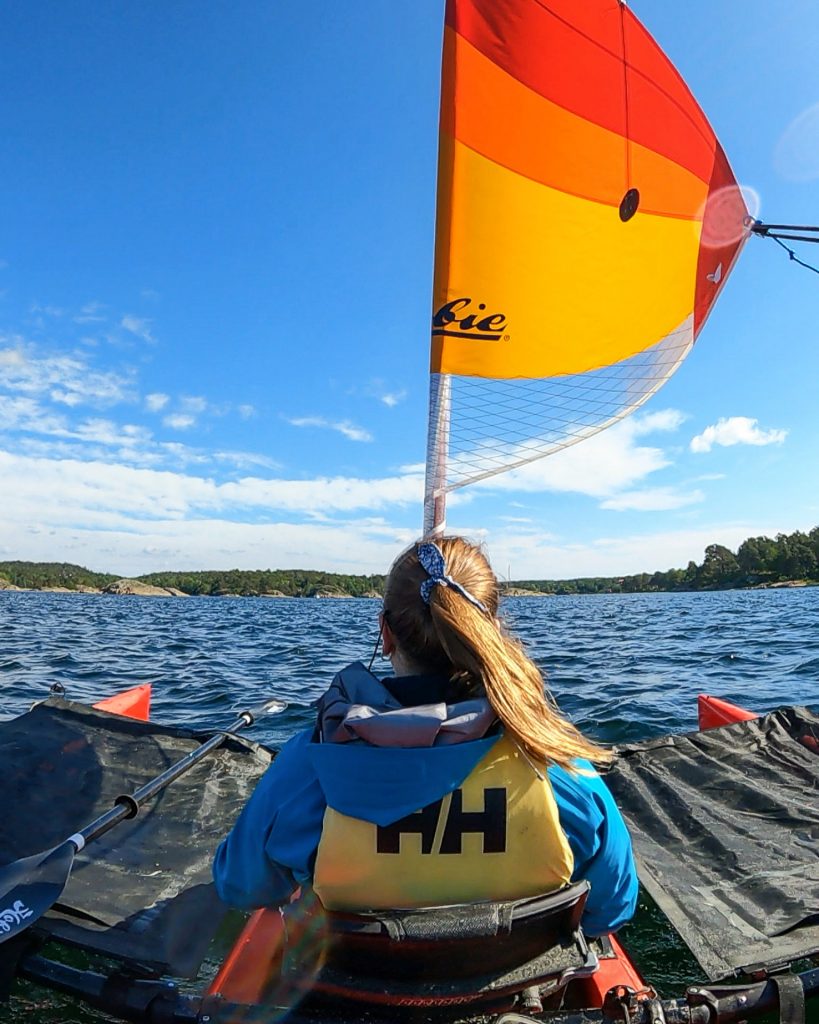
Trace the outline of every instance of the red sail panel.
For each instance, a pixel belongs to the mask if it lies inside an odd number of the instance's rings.
[[[716,143],[712,129],[681,77],[647,31],[619,0],[550,0],[546,2],[531,0],[449,0],[446,23],[480,52],[532,91],[589,121],[651,149],[696,174],[703,182],[709,182]]]
[[[750,217],[741,191],[737,184],[722,148],[718,143],[702,226],[696,282],[694,317],[695,338],[704,324],[748,236]]]

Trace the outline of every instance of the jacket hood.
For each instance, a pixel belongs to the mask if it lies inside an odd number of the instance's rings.
[[[484,737],[498,718],[485,697],[449,703],[443,701],[407,706],[397,699],[383,683],[360,663],[353,663],[338,674],[318,704],[318,735],[324,743],[366,743],[379,747],[419,748],[457,744]]]
[[[485,736],[498,719],[485,698],[447,704],[443,702],[406,707],[391,694],[385,685],[358,662],[341,671],[318,703],[317,741],[309,744],[309,754],[329,806],[343,814],[386,826],[457,789],[496,741],[497,735]]]

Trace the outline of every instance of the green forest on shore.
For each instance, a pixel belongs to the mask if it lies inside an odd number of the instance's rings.
[[[508,592],[553,595],[603,593],[631,593],[665,591],[697,591],[772,586],[797,583],[819,585],[819,525],[807,533],[778,534],[774,539],[766,537],[747,538],[735,553],[718,543],[707,546],[702,564],[691,561],[686,568],[612,578],[597,577],[562,580],[522,580],[503,583]],[[179,591],[187,595],[217,596],[348,597],[380,597],[386,576],[341,574],[307,570],[233,570],[152,573],[135,579],[144,584]],[[98,573],[70,563],[0,562],[0,589],[63,589],[73,591],[103,591],[121,579],[113,574]]]

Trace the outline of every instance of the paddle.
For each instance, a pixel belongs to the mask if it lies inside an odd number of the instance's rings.
[[[29,856],[0,868],[0,944],[13,938],[32,925],[58,901],[68,881],[76,854],[89,842],[100,837],[120,822],[135,817],[144,803],[165,788],[224,742],[229,734],[251,725],[260,714],[278,714],[286,709],[287,703],[274,698],[255,709],[242,711],[238,719],[226,729],[220,731],[158,776],[130,794],[116,797],[113,807],[81,830],[50,850]]]

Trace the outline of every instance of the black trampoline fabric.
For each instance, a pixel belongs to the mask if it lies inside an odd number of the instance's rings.
[[[633,837],[641,882],[683,938],[712,981],[763,965],[779,965],[819,951],[819,717],[805,708],[783,708],[759,719],[703,732],[672,736],[619,749],[616,762],[605,778],[627,820]]]
[[[672,736],[621,749],[606,778],[631,828],[642,883],[679,932],[712,980],[762,965],[775,966],[819,951],[819,717],[804,708],[785,708],[757,720],[703,732]],[[135,819],[123,822],[79,853],[59,911],[41,922],[53,936],[125,960],[138,961],[180,977],[194,974],[224,913],[210,882],[212,854],[270,762],[270,752],[242,738],[232,738],[146,805]],[[131,792],[192,750],[204,737],[188,731],[130,720],[55,698],[16,719],[0,723],[0,864],[52,847],[108,809],[119,794]]]
[[[138,961],[177,976],[193,976],[226,909],[219,901],[210,881],[213,850],[229,828],[272,758],[267,750],[243,739],[232,738],[144,806],[136,818],[123,822],[79,853],[58,910],[40,923],[53,936],[119,958]],[[54,697],[14,720],[0,722],[0,864],[53,847],[109,809],[117,796],[141,786],[195,748],[204,737],[193,732],[127,719]]]

